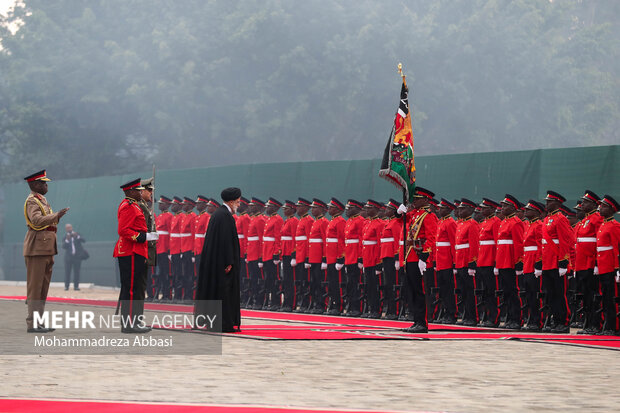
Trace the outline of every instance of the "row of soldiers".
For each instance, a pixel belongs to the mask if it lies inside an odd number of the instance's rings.
[[[568,333],[571,319],[583,327],[579,332],[612,334],[618,331],[618,288],[617,279],[620,226],[613,218],[619,204],[608,194],[601,200],[593,191],[586,191],[575,212],[564,206],[565,198],[556,192],[548,191],[544,205],[532,199],[525,205],[509,194],[499,203],[485,197],[479,205],[468,199],[436,201],[432,191],[417,186],[411,205],[406,206],[392,199],[384,204],[371,199],[364,203],[351,199],[345,204],[333,197],[328,204],[319,199],[281,202],[271,197],[266,203],[258,198],[242,199],[236,218],[241,254],[242,307],[254,309],[411,320],[414,324],[406,331],[427,332],[428,321],[469,326],[499,327],[503,317],[502,328]],[[158,270],[153,269],[149,297],[179,301],[192,300],[200,254],[210,214],[220,205],[214,200],[200,195],[197,199],[161,196],[159,200],[160,214],[156,217]]]

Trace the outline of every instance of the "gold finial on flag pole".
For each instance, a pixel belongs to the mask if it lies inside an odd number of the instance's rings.
[[[406,85],[406,77],[403,72],[402,69],[402,63],[399,62],[398,67],[398,71],[402,78],[404,84]]]

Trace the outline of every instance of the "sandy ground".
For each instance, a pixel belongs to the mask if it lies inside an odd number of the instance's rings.
[[[126,355],[104,356],[1,356],[0,361],[0,397],[62,398],[138,401],[236,404],[257,404],[333,408],[448,411],[460,412],[585,411],[616,411],[620,401],[620,352],[590,348],[508,341],[262,341],[223,337],[223,355],[205,356],[144,356]],[[50,296],[98,299],[116,299],[118,292],[90,287],[77,291],[52,288]],[[0,295],[25,295],[25,287],[0,286]]]

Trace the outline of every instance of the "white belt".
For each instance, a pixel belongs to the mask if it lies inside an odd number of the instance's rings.
[[[181,236],[181,234],[177,233],[171,233],[170,236],[172,238],[180,238]]]
[[[188,237],[192,235],[191,233],[181,233],[180,236],[183,237]]]
[[[537,251],[538,249],[538,247],[536,246],[525,246],[524,249],[525,252],[532,251]]]
[[[239,234],[238,237],[240,239],[244,239],[245,237],[245,235],[243,234]]]
[[[296,236],[295,239],[297,241],[303,241],[307,240],[307,237],[305,236]]]
[[[293,239],[293,237],[291,236],[281,236],[281,240],[284,241],[292,241]]]
[[[439,247],[447,247],[451,246],[451,243],[449,242],[436,242],[436,246]]]
[[[552,241],[554,242],[552,243],[559,244],[559,239],[553,239]],[[542,244],[547,244],[547,240],[543,238],[542,240]]]
[[[376,245],[377,243],[377,241],[369,241],[371,240],[367,241],[365,239],[362,243],[364,244],[362,245]]]
[[[345,244],[350,244],[359,243],[359,239],[347,239],[346,241],[345,239]]]
[[[275,241],[275,237],[265,237],[264,235],[263,240],[264,241]]]
[[[205,238],[206,234],[196,234],[195,237],[198,238]]]
[[[379,240],[383,243],[392,242],[394,242],[394,238],[392,237],[388,237],[390,238],[382,238]]]
[[[590,243],[595,242],[597,241],[596,237],[578,237],[577,240],[577,242]]]
[[[338,238],[326,238],[326,242],[329,243],[336,243],[338,242]]]
[[[614,248],[611,246],[604,246],[600,247],[597,247],[597,251],[599,252],[611,250]]]
[[[310,243],[323,243],[323,239],[311,238],[309,240]]]
[[[462,249],[469,248],[469,243],[464,243],[466,244],[457,244],[455,247],[456,250]]]
[[[479,243],[479,245],[495,245],[495,241],[493,240],[481,240]]]
[[[158,231],[156,232],[160,235],[167,235],[170,233],[167,231]]]
[[[498,245],[511,245],[513,244],[513,240],[509,240],[501,239],[497,241]]]
[[[256,236],[251,236],[253,237],[248,237],[247,240],[250,241],[259,241],[260,239],[260,237]]]

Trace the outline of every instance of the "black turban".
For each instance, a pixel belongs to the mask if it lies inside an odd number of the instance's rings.
[[[240,198],[241,196],[241,190],[238,188],[234,187],[230,187],[225,189],[221,192],[221,197],[224,202],[227,202],[235,200]]]

